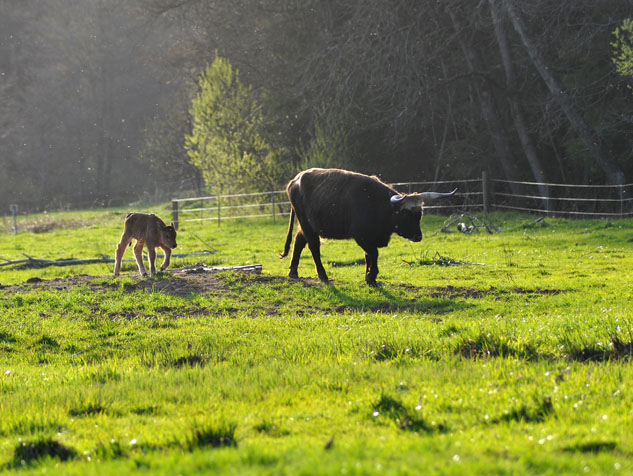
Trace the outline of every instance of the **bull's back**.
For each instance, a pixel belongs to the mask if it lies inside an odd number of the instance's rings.
[[[388,207],[391,189],[376,178],[357,173],[334,169],[310,169],[301,173],[289,184],[288,193],[302,227],[308,227],[322,237],[338,239],[356,238],[360,235],[367,236],[374,234],[377,229],[381,228],[389,213]]]

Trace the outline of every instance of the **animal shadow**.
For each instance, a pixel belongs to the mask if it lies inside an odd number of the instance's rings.
[[[334,283],[328,283],[327,292],[333,293],[343,304],[335,308],[336,312],[343,312],[350,310],[390,313],[406,312],[440,314],[448,313],[464,309],[473,305],[461,300],[457,301],[443,297],[431,296],[425,288],[418,288],[410,286],[395,289],[380,283],[370,288],[369,296],[361,297],[353,295]]]

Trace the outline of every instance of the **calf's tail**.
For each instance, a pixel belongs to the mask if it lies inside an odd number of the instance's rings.
[[[289,226],[283,253],[279,254],[281,259],[285,258],[288,254],[292,240],[292,236],[295,216],[295,211],[293,207],[291,207],[291,212],[289,220]]]

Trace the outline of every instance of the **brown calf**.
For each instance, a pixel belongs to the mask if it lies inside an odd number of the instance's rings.
[[[154,214],[138,213],[128,213],[126,217],[124,231],[116,250],[114,275],[118,276],[120,272],[122,258],[128,246],[134,238],[137,240],[134,249],[134,253],[137,263],[139,271],[142,276],[148,276],[144,266],[142,253],[144,245],[147,245],[150,265],[150,277],[156,274],[155,262],[156,254],[155,247],[161,247],[166,255],[159,271],[164,271],[168,266],[170,262],[171,250],[177,247],[176,238],[176,232],[173,222],[168,226],[158,217]]]

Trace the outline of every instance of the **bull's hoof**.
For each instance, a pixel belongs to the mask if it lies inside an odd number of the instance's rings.
[[[144,277],[148,277],[148,275],[145,271],[145,273],[141,273],[141,276]]]
[[[323,276],[319,276],[319,280],[324,283],[329,283],[329,278],[325,275]]]
[[[292,271],[292,270],[288,273],[288,277],[292,279],[299,279],[298,272],[296,271]]]
[[[367,285],[371,287],[379,287],[379,285],[376,281],[375,279],[373,280],[366,280]]]

